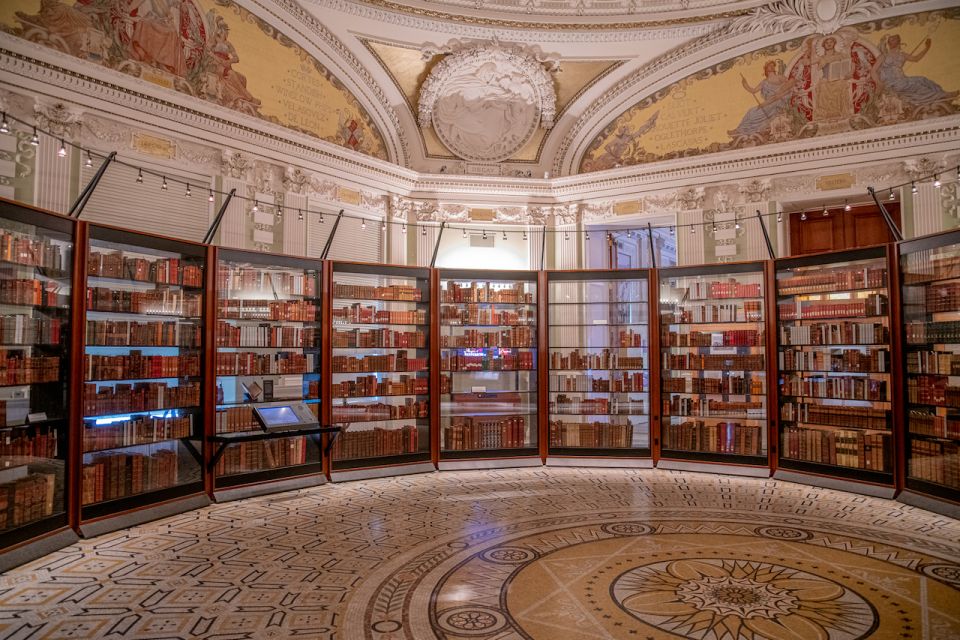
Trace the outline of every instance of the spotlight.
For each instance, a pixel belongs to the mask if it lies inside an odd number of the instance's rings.
[[[670,231],[670,235],[672,236],[675,235],[675,226],[671,226],[669,227]]]
[[[403,224],[402,229],[402,233],[405,234],[407,233],[407,225],[405,224]]]
[[[190,198],[192,197],[192,192],[191,185],[188,183],[186,186],[185,193],[185,197]]]
[[[805,221],[807,218],[806,212],[802,212],[801,215],[801,221]]]
[[[691,224],[690,232],[691,234],[695,234],[696,230],[696,227],[692,225]]]
[[[138,175],[136,179],[136,183],[138,184],[142,184],[143,182],[143,178],[142,169],[138,169]]]
[[[427,229],[424,225],[421,230],[421,235],[424,237],[428,236],[427,235]]]
[[[92,158],[90,153],[88,150],[84,164],[85,168],[91,168],[93,163],[92,162]]]
[[[777,212],[777,222],[780,223],[782,222],[782,212]]]
[[[852,208],[848,201],[845,200],[844,211],[846,212],[850,212]]]
[[[387,227],[387,224],[385,220],[383,220],[381,224],[381,231],[386,231]]]
[[[828,217],[829,215],[829,210],[828,210],[825,205],[822,214],[824,217]]]
[[[888,190],[888,200],[893,201],[896,197],[892,189],[892,188]]]
[[[467,238],[467,231],[465,227],[462,231],[462,236],[463,238]]]
[[[212,189],[209,190],[208,198],[208,202],[213,203],[214,201],[214,194]]]
[[[915,182],[911,182],[911,193],[913,194],[917,194],[918,192]]]
[[[66,149],[64,140],[61,138],[60,142],[60,146],[58,150],[57,154],[59,158],[63,158],[67,155],[67,151]]]
[[[507,235],[505,229],[502,233],[503,240],[506,241],[507,239]]]
[[[33,133],[32,137],[30,141],[30,144],[34,146],[39,146],[40,142],[36,127],[34,125],[33,129]]]
[[[168,188],[167,182],[165,176],[162,179],[161,190],[165,192]]]
[[[276,215],[277,220],[282,220],[283,216],[283,211],[282,207],[278,207]]]
[[[735,230],[739,230],[741,229],[741,225],[739,221],[739,219],[737,219],[735,225]]]
[[[252,210],[255,213],[259,212],[259,205],[258,201],[255,200]]]
[[[568,231],[564,231],[564,239],[568,241],[570,239]]]
[[[714,222],[712,226],[712,230],[715,234],[718,230],[718,228],[716,223]]]
[[[366,229],[366,220],[362,218],[361,221],[361,229],[364,230]]]
[[[483,231],[482,229],[482,239],[485,240],[486,240],[487,236],[485,228]]]
[[[589,231],[585,231],[585,240],[589,241],[590,240],[590,236]]]
[[[522,236],[522,240],[526,242],[528,238],[526,229],[525,231],[524,229]]]
[[[5,111],[2,114],[2,121],[0,121],[0,133],[5,134],[10,134],[10,129],[8,124],[7,117]]]
[[[939,178],[939,175],[935,175],[934,181],[933,183],[934,187],[939,189],[941,186],[941,182]]]
[[[322,212],[319,215],[319,222],[320,224],[324,224],[325,222],[324,216]]]
[[[304,215],[302,210],[298,210],[298,221],[303,221],[304,219]]]

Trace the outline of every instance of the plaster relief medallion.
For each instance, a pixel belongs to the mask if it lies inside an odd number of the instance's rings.
[[[421,88],[418,117],[421,127],[432,126],[440,139],[448,149],[462,159],[478,161],[499,161],[511,157],[529,141],[540,126],[548,129],[552,127],[556,100],[552,80],[541,63],[532,56],[509,50],[494,44],[473,47],[451,54],[435,66]]]

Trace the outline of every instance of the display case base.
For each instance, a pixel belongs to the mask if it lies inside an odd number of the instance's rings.
[[[531,467],[544,466],[542,461],[538,455],[537,457],[499,458],[482,459],[484,458],[453,460],[439,460],[439,471],[497,469],[523,467]]]
[[[331,474],[332,482],[342,482],[358,480],[382,478],[387,477],[432,472],[437,470],[432,462],[417,462],[406,464],[399,464],[386,466],[340,470],[334,470]]]
[[[770,471],[768,467],[758,467],[717,463],[689,461],[668,459],[660,459],[655,466],[660,469],[687,471],[742,476],[749,477],[766,478],[770,476]]]
[[[216,490],[214,494],[214,501],[219,503],[283,492],[325,484],[327,480],[323,474],[311,474],[313,475],[280,479],[274,481],[238,486]]]
[[[590,467],[613,468],[653,468],[653,459],[645,458],[588,457],[562,456],[548,456],[546,466],[567,467]]]
[[[39,558],[75,543],[79,540],[79,536],[72,529],[63,528],[9,549],[0,554],[0,573],[8,570]]]
[[[960,519],[960,504],[945,501],[906,489],[897,496],[898,501],[908,505],[920,508],[956,519]]]
[[[205,493],[172,500],[140,509],[102,518],[81,524],[80,533],[85,539],[145,523],[151,521],[211,505],[211,501]]]
[[[895,489],[891,487],[854,481],[845,479],[835,478],[789,470],[779,469],[774,474],[774,479],[787,481],[819,487],[884,498],[893,498],[895,494]]]

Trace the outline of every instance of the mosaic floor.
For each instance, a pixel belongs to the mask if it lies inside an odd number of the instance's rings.
[[[80,543],[0,577],[0,638],[33,640],[66,638],[213,639],[321,638],[394,640],[465,639],[527,640],[693,638],[708,640],[907,638],[930,640],[960,638],[960,522],[897,503],[774,481],[652,470],[633,471],[541,468],[502,471],[452,472],[334,485],[215,506]]]

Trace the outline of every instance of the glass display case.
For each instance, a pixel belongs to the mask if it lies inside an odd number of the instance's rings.
[[[439,454],[442,469],[447,461],[512,458],[508,464],[516,464],[517,457],[531,457],[540,465],[538,414],[538,376],[537,363],[538,337],[537,272],[439,270],[440,364],[441,416]],[[488,460],[481,466],[492,466]]]
[[[281,401],[303,401],[320,420],[322,323],[322,262],[299,258],[217,248],[215,357],[216,399],[215,434],[254,434],[263,432],[254,415],[254,407]],[[214,463],[214,488],[219,489],[291,477],[324,473],[319,435],[313,434],[253,441],[223,442],[224,448]]]
[[[581,464],[586,457],[650,458],[649,303],[648,271],[547,271],[548,335],[548,453],[551,464],[560,458],[575,457],[574,464]]]
[[[689,462],[721,463],[729,472],[768,476],[768,393],[765,322],[765,263],[731,263],[714,265],[663,269],[659,273],[661,377],[660,384],[661,408],[659,465],[668,468],[689,468]]]
[[[331,422],[345,429],[334,441],[331,453],[333,479],[349,479],[366,476],[416,472],[434,469],[430,456],[430,270],[422,268],[339,262],[332,264],[331,353]]]
[[[65,218],[0,200],[0,343],[3,355],[0,365],[0,536],[0,551],[68,525],[66,489],[69,421],[68,388],[70,362],[73,259],[75,223]]]
[[[84,352],[82,431],[81,521],[98,520],[106,516],[140,509],[203,491],[202,464],[197,446],[202,442],[204,419],[202,407],[204,304],[206,246],[90,224],[87,254],[86,285],[86,342]]]
[[[808,479],[789,477],[817,484],[813,476],[845,479],[854,483],[878,485],[871,493],[883,486],[893,489],[893,429],[888,274],[886,248],[880,247],[778,260],[776,266],[780,444],[778,469],[805,473]],[[864,487],[849,486],[853,490],[868,490]]]
[[[957,517],[960,513],[960,230],[902,243],[899,247],[902,294],[905,370],[905,489],[900,498]],[[910,493],[933,498],[919,502],[910,499]]]

